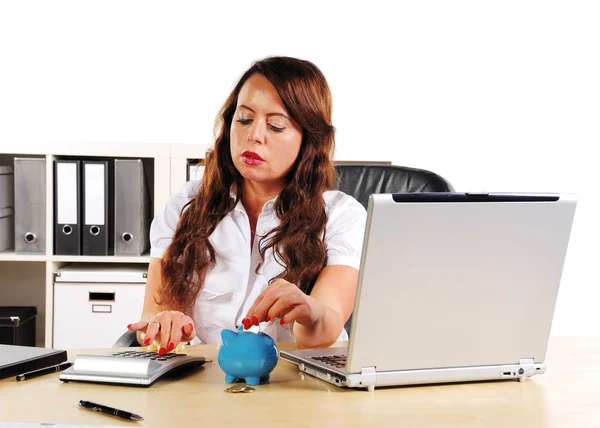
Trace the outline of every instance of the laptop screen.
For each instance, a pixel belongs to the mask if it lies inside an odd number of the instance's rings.
[[[516,193],[422,193],[418,194],[375,194],[370,197],[357,292],[350,335],[347,368],[349,372],[360,372],[363,367],[376,367],[378,371],[460,367],[517,363],[519,359],[532,358],[541,362],[544,358],[576,204],[575,195]]]

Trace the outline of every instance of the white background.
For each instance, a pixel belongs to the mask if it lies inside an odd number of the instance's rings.
[[[210,143],[216,113],[237,80],[252,61],[270,55],[297,56],[314,62],[327,77],[333,94],[338,159],[391,160],[394,164],[430,169],[446,177],[458,190],[577,192],[579,201],[552,331],[554,335],[600,335],[599,242],[600,203],[596,148],[600,140],[600,5],[594,1],[415,1],[411,2],[257,1],[190,2],[172,1],[0,1],[0,147],[28,142],[84,144],[88,142]]]

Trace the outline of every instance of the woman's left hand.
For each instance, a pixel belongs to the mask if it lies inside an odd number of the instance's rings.
[[[258,296],[242,322],[245,329],[249,329],[253,325],[257,325],[263,321],[268,321],[279,317],[281,325],[294,322],[294,321],[306,326],[310,325],[317,321],[323,314],[325,309],[316,299],[304,293],[294,284],[282,279],[277,279]]]

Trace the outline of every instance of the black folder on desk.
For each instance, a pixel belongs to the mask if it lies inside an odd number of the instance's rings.
[[[44,368],[62,363],[67,361],[67,352],[63,350],[23,346],[5,345],[0,345],[0,379],[6,378],[27,372]]]

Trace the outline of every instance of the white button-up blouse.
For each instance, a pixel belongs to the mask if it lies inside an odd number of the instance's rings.
[[[272,248],[266,250],[264,264],[259,271],[255,272],[260,259],[258,248],[259,239],[254,240],[253,249],[250,248],[251,236],[249,219],[240,200],[233,210],[222,219],[209,238],[216,252],[216,265],[209,271],[194,306],[188,314],[194,321],[198,339],[203,343],[221,343],[220,332],[224,329],[234,329],[239,325],[256,298],[268,285],[270,279],[281,273],[284,269],[274,258]],[[326,204],[327,220],[325,239],[327,255],[327,265],[344,265],[359,268],[367,211],[354,198],[339,191],[327,191],[323,195]],[[200,181],[190,181],[185,184],[178,193],[170,198],[163,209],[153,220],[150,231],[151,257],[161,258],[172,240],[182,209],[197,193]],[[257,236],[264,235],[279,224],[274,207],[275,198],[265,204],[258,219],[256,230]],[[276,341],[293,341],[293,331],[289,323],[281,326],[277,320],[261,323],[260,330],[269,335]],[[343,328],[339,340],[345,340],[348,336]]]

